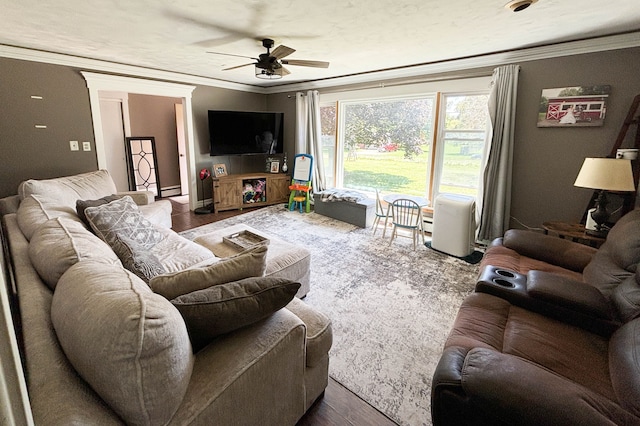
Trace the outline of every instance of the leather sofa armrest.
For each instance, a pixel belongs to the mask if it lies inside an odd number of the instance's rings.
[[[118,192],[117,195],[129,195],[138,206],[152,204],[155,200],[155,196],[153,192],[149,191],[125,191],[121,192]]]
[[[462,389],[462,372],[465,358],[469,349],[455,346],[445,348],[436,368],[432,379],[431,392],[431,411],[432,423],[436,426],[442,425],[459,424],[461,419],[467,417],[467,398]],[[453,411],[451,407],[457,408]]]
[[[548,235],[530,231],[515,229],[511,229],[506,232],[503,238],[503,246],[511,249],[517,252],[521,255],[542,261],[574,271],[581,272],[591,260],[597,249],[571,241]]]
[[[541,271],[529,271],[527,278],[527,292],[532,298],[542,300],[551,304],[563,307],[576,312],[582,313],[586,315],[612,321],[613,317],[610,305],[606,299],[598,289],[586,283],[574,280],[552,273]]]
[[[586,425],[635,424],[640,420],[612,401],[564,377],[522,358],[483,348],[474,348],[468,352],[462,372],[462,386],[472,405],[507,424],[530,425],[551,425],[582,424]]]
[[[456,346],[452,346],[444,349],[443,353],[439,361],[433,377],[432,392],[433,394],[438,386],[454,385],[459,386],[461,383],[461,374],[465,359],[468,349]]]

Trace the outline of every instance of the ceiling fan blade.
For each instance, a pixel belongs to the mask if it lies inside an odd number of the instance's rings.
[[[232,43],[243,39],[243,37],[232,35],[228,35],[230,36],[225,36],[221,37],[213,38],[192,43],[192,45],[207,48],[212,48]]]
[[[277,59],[281,59],[295,52],[295,49],[293,49],[283,45],[280,45],[277,47],[272,51],[271,50],[270,56],[274,57]]]
[[[301,60],[291,59],[289,60],[282,60],[283,65],[284,64],[298,66],[314,67],[321,68],[328,68],[329,66],[329,62],[320,61],[306,60]]]
[[[173,19],[191,24],[194,24],[205,29],[215,29],[235,36],[239,39],[242,38],[257,39],[253,32],[231,27],[220,23],[206,21],[174,11],[165,11],[164,14],[170,18]]]
[[[242,55],[231,54],[227,53],[217,52],[207,51],[207,53],[219,55],[228,56],[238,57],[252,59],[257,61],[260,59],[256,58]]]
[[[284,76],[292,73],[286,68],[281,66],[280,69],[282,70],[281,74]]]
[[[223,69],[223,71],[236,69],[239,68],[252,65],[255,65],[255,63],[247,63],[249,64],[244,64],[236,66]]]

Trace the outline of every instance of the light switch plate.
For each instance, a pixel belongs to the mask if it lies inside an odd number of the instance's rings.
[[[70,146],[70,150],[73,151],[78,151],[79,149],[79,142],[77,141],[69,141]]]
[[[82,143],[83,149],[83,151],[91,151],[91,143],[86,141]]]

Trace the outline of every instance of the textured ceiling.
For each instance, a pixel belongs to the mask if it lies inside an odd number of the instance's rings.
[[[514,13],[504,7],[506,0],[344,0],[253,0],[62,0],[45,2],[38,0],[0,0],[3,19],[0,28],[0,44],[29,48],[253,85],[263,85],[302,82],[433,62],[640,30],[640,8],[638,0],[541,0],[522,12]],[[252,57],[264,52],[260,39],[265,37],[274,38],[276,45],[283,44],[297,50],[286,59],[322,60],[332,63],[328,69],[287,66],[291,73],[282,80],[274,82],[256,79],[253,66],[226,71],[222,69],[252,62],[245,58],[207,54],[208,50]]]

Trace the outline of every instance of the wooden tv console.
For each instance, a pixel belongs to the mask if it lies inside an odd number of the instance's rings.
[[[283,173],[274,174],[266,173],[248,173],[246,174],[235,174],[213,178],[213,197],[214,213],[225,210],[242,209],[246,207],[254,207],[271,205],[281,203],[287,203],[289,199],[289,186],[291,182],[291,176]],[[264,182],[264,191],[256,193],[249,201],[243,192],[247,184],[253,187],[260,187],[259,181]]]

